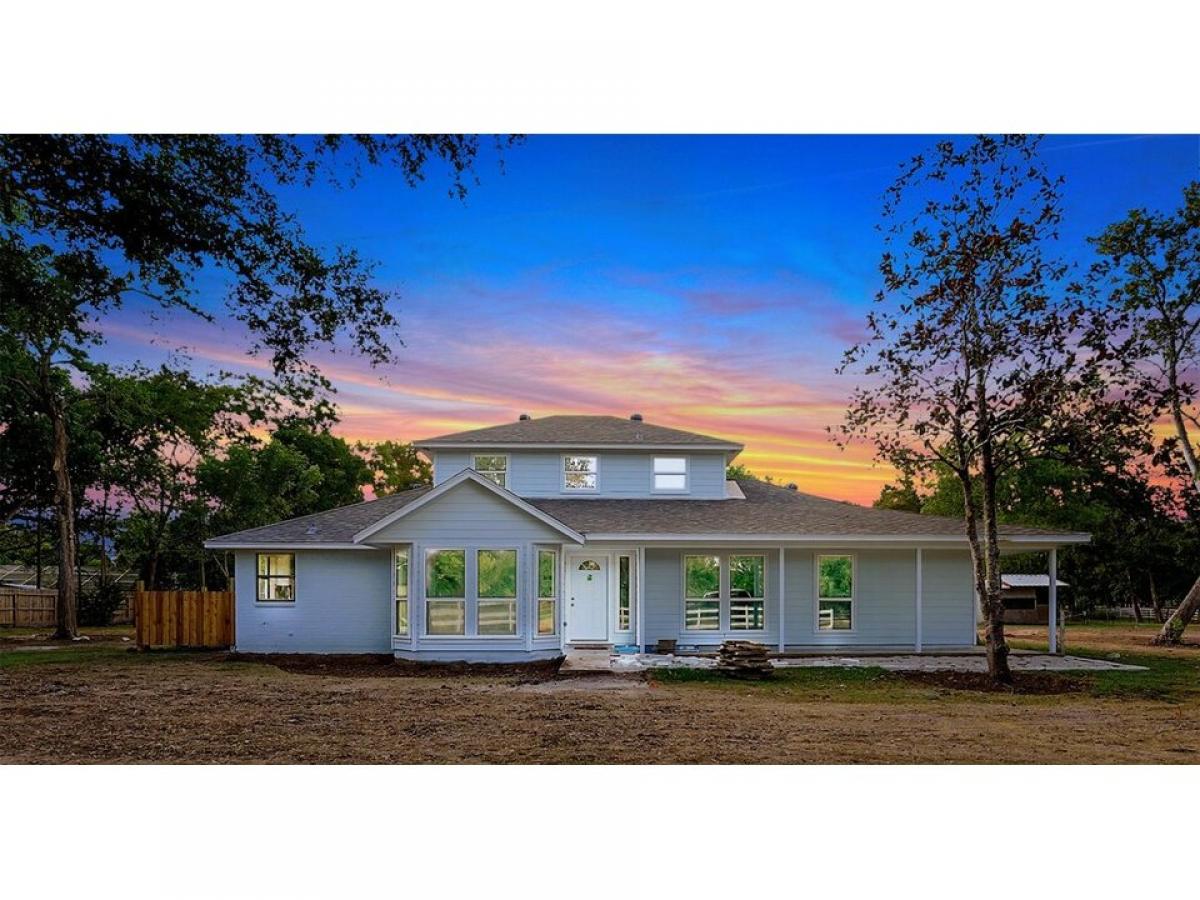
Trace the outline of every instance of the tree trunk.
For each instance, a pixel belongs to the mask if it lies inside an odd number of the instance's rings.
[[[1135,622],[1135,623],[1140,624],[1142,623],[1143,619],[1137,593],[1135,590],[1131,595],[1131,599]]]
[[[996,683],[1012,684],[1012,677],[1008,662],[1008,649],[1004,634],[1004,607],[1001,595],[998,543],[994,542],[988,548],[986,536],[989,530],[985,521],[984,536],[979,533],[979,509],[969,478],[959,477],[964,494],[967,534],[971,552],[975,588],[983,615],[985,643],[989,674]]]
[[[77,547],[76,520],[71,480],[68,464],[69,441],[64,407],[60,398],[53,393],[48,362],[44,362],[42,368],[42,387],[46,409],[52,428],[52,467],[54,478],[54,499],[59,541],[56,616],[57,625],[54,637],[68,639],[78,638],[77,613],[77,584],[72,575],[76,567]]]
[[[1158,595],[1154,578],[1152,571],[1149,575],[1149,589],[1151,602],[1156,622],[1160,624],[1164,623],[1164,612],[1161,601]]]
[[[1182,636],[1185,629],[1200,608],[1200,577],[1193,584],[1179,606],[1174,610],[1152,642],[1155,645],[1176,645],[1182,642]]]

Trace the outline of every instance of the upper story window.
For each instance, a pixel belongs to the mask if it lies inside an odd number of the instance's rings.
[[[685,492],[688,488],[688,466],[686,457],[661,457],[655,456],[653,460],[653,490],[660,492]]]
[[[501,487],[507,487],[507,471],[508,457],[504,455],[475,455],[473,458],[472,467],[477,473],[492,481]]]
[[[596,491],[598,486],[598,456],[571,456],[563,456],[563,490],[568,491]]]

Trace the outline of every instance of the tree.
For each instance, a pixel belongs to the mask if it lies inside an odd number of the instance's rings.
[[[1159,445],[1157,458],[1170,474],[1183,474],[1193,492],[1200,484],[1196,429],[1200,427],[1200,410],[1197,406],[1197,378],[1200,374],[1200,235],[1200,181],[1185,186],[1182,206],[1171,215],[1154,214],[1141,209],[1131,211],[1125,219],[1108,227],[1093,243],[1102,258],[1092,270],[1093,284],[1108,289],[1107,297],[1114,311],[1121,313],[1134,338],[1125,348],[1125,358],[1135,363],[1131,398],[1144,409],[1147,420],[1169,415],[1172,432]],[[1155,638],[1155,644],[1180,643],[1185,628],[1200,609],[1200,580],[1198,576]]]
[[[374,493],[378,496],[385,496],[432,483],[432,467],[429,461],[422,457],[412,444],[395,441],[381,441],[371,444],[359,444],[358,448],[374,473]]]
[[[86,377],[93,349],[104,339],[99,323],[130,296],[146,298],[164,309],[211,319],[216,315],[196,301],[195,278],[202,269],[220,272],[225,281],[227,313],[248,328],[251,353],[268,355],[278,385],[299,405],[318,402],[330,386],[306,359],[311,349],[343,340],[374,364],[391,359],[396,321],[389,307],[389,294],[371,283],[372,268],[351,249],[322,250],[309,242],[296,218],[277,202],[276,190],[349,170],[351,182],[361,164],[395,164],[411,185],[420,180],[432,159],[444,163],[451,172],[451,194],[464,195],[480,145],[475,137],[429,135],[299,139],[281,137],[45,135],[0,135],[0,354],[16,360],[4,373],[47,424],[61,570],[70,571],[77,554],[75,491],[71,480],[68,373]],[[59,578],[57,636],[76,636],[74,580]]]
[[[877,500],[872,504],[875,508],[896,510],[921,513],[924,499],[919,492],[911,473],[902,473],[898,483],[884,485]]]
[[[1076,297],[1053,289],[1067,271],[1045,254],[1060,221],[1059,180],[1048,174],[1036,155],[1038,141],[1024,136],[980,137],[965,143],[941,141],[928,156],[915,156],[886,193],[883,215],[885,249],[880,266],[884,285],[867,320],[869,337],[846,353],[839,372],[859,371],[869,382],[854,389],[838,441],[864,440],[873,445],[876,457],[902,473],[917,476],[944,465],[959,482],[976,590],[982,606],[989,672],[995,682],[1012,682],[1004,633],[997,487],[1002,473],[1027,460],[1084,446],[1114,415],[1104,408],[1104,385],[1094,361],[1105,345],[1096,338],[1104,323]],[[1100,348],[1095,355],[1078,355],[1078,344]]]

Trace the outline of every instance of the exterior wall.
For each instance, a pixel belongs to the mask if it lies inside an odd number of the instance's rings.
[[[296,550],[296,602],[259,604],[256,599],[256,554],[252,551],[235,552],[235,647],[239,652],[328,653],[387,652],[391,649],[390,551]]]
[[[582,455],[596,455],[598,459],[598,490],[594,492],[563,492],[562,487],[562,453],[557,451],[505,451],[481,449],[476,451],[443,450],[432,452],[435,484],[439,484],[471,465],[473,455],[508,455],[508,488],[522,497],[569,497],[639,498],[668,497],[698,499],[722,499],[725,495],[725,452],[687,453],[664,451],[656,453],[576,450],[572,452]],[[652,459],[656,456],[685,456],[688,460],[688,477],[689,489],[687,493],[657,494],[653,492]]]
[[[395,522],[371,538],[371,544],[410,546],[410,636],[397,636],[388,644],[401,656],[424,659],[447,659],[477,661],[501,661],[530,658],[530,654],[552,656],[559,654],[560,635],[536,636],[536,554],[539,547],[559,551],[558,596],[558,619],[561,624],[561,533],[476,484],[466,481],[432,503]],[[517,550],[517,634],[513,636],[476,635],[475,552],[482,548],[511,548]],[[425,552],[430,549],[462,549],[466,551],[466,634],[461,636],[427,635],[424,602]],[[384,636],[392,635],[390,613]]]
[[[786,600],[784,630],[788,648],[846,647],[905,647],[915,645],[916,616],[915,599],[915,549],[859,550],[831,547],[816,549],[788,548],[785,557]],[[739,549],[735,551],[699,547],[684,549],[646,549],[645,643],[652,646],[659,639],[676,639],[681,646],[717,644],[731,638],[760,640],[773,645],[778,644],[778,549]],[[691,553],[763,553],[767,556],[766,627],[764,632],[703,632],[683,630],[682,557]],[[923,645],[928,648],[974,645],[974,601],[969,554],[965,551],[925,550],[923,554]],[[827,553],[848,553],[855,557],[854,630],[841,632],[817,631],[815,557]]]

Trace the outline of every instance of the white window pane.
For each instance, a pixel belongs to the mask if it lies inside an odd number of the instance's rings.
[[[553,600],[538,600],[538,635],[552,635],[556,633],[556,602]]]
[[[656,474],[654,477],[656,490],[682,490],[686,489],[686,475],[680,474]]]
[[[428,600],[426,604],[427,616],[427,632],[432,635],[461,635],[465,633],[465,602],[461,600]]]
[[[653,465],[655,474],[686,474],[687,468],[686,458],[680,457],[655,457]]]
[[[516,634],[517,605],[515,600],[479,600],[477,606],[478,626],[477,630],[480,635],[512,635]]]
[[[831,600],[821,600],[819,604],[818,617],[818,630],[850,630],[852,626],[852,605],[851,601]]]

